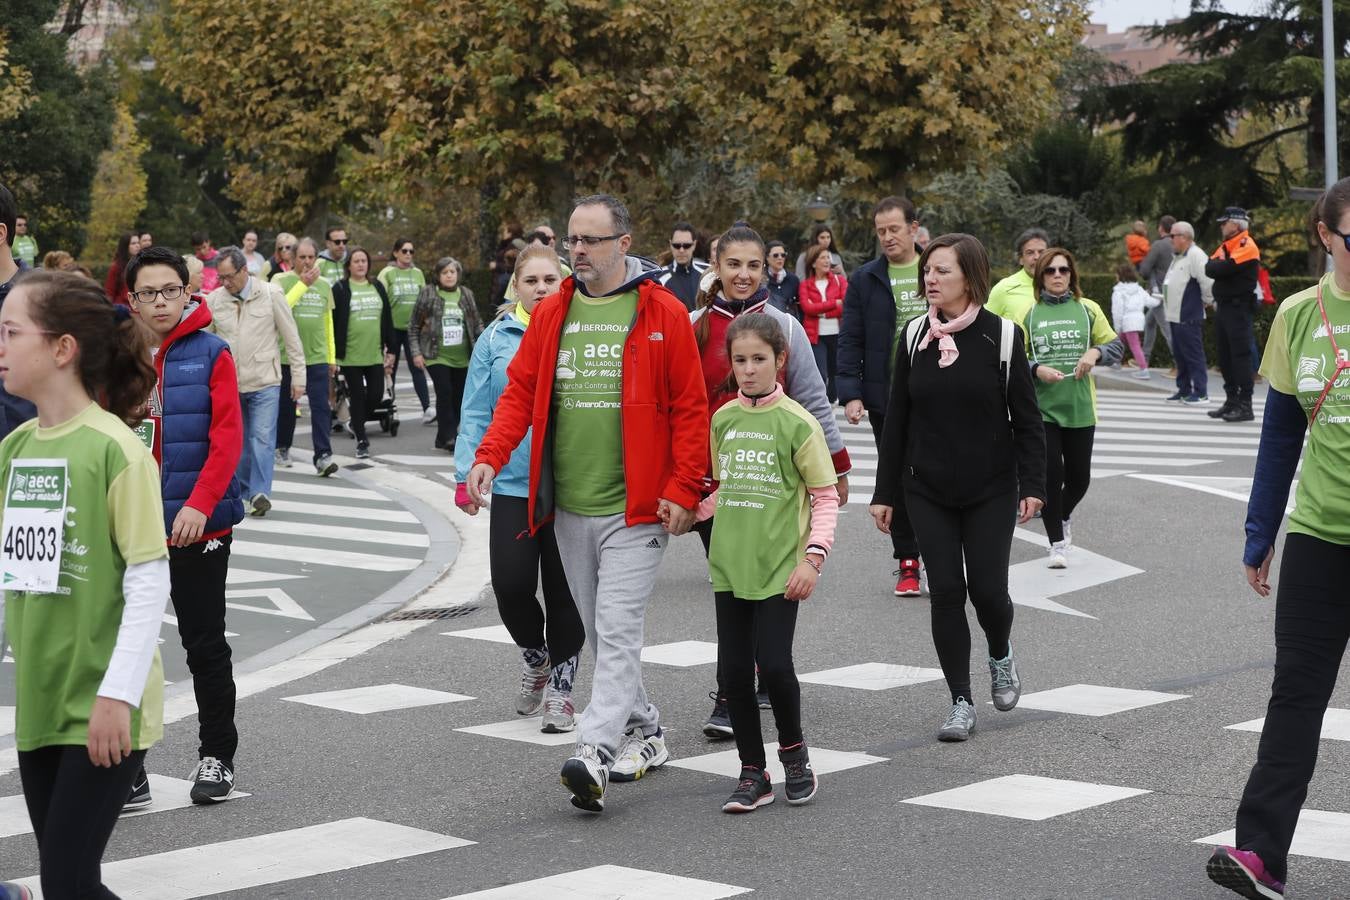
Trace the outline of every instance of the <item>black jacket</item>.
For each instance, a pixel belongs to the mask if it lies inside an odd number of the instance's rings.
[[[846,294],[837,352],[837,393],[842,403],[860,398],[867,410],[886,410],[890,384],[890,360],[896,328],[896,305],[890,284],[886,257],[880,256],[857,269],[850,278]]]
[[[873,503],[897,507],[901,490],[917,492],[939,504],[952,507],[971,506],[1016,486],[1018,497],[1045,498],[1046,450],[1044,430],[1020,329],[1015,329],[1006,394],[999,368],[1000,317],[982,308],[974,322],[953,336],[960,356],[949,368],[940,368],[937,340],[915,354],[913,369],[905,347],[898,352],[879,454]]]
[[[349,329],[351,294],[350,281],[344,278],[332,288],[334,303],[333,320],[336,355],[340,359],[346,358]],[[381,343],[385,352],[391,352],[398,342],[395,336],[390,303],[384,285],[376,279],[368,282],[375,288],[381,299],[383,305],[381,317]]]
[[[799,321],[803,318],[798,301],[799,280],[791,271],[784,269],[782,282],[776,280],[772,273],[766,273],[767,285],[770,294],[769,303],[776,308],[791,315]]]
[[[657,280],[678,297],[688,310],[693,311],[696,303],[701,279],[708,268],[708,263],[695,259],[687,267],[672,262],[657,272]]]
[[[1205,274],[1214,280],[1212,291],[1216,304],[1254,306],[1259,303],[1256,294],[1260,265],[1259,257],[1239,263],[1225,256],[1208,259],[1205,268]]]

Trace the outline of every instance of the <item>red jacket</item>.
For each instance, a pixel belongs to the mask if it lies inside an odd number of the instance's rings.
[[[798,293],[798,301],[803,313],[803,326],[809,340],[813,344],[818,343],[819,327],[819,317],[841,318],[847,285],[845,278],[832,272],[829,276],[825,297],[821,297],[814,278],[809,277],[801,281]]]
[[[674,294],[651,279],[637,284],[638,300],[634,323],[625,339],[621,410],[626,496],[625,520],[628,526],[657,522],[658,501],[663,498],[691,510],[699,502],[708,454],[708,409],[698,349],[686,307]],[[508,368],[508,384],[497,403],[491,423],[478,448],[474,464],[487,463],[498,473],[532,426],[528,511],[532,534],[553,515],[552,421],[554,374],[563,326],[576,284],[572,276],[563,280],[559,293],[545,298],[535,309],[516,355]]]

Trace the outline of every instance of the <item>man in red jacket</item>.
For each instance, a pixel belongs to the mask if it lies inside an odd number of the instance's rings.
[[[669,759],[657,710],[645,693],[640,669],[645,613],[668,536],[686,533],[692,525],[707,462],[709,421],[698,350],[686,308],[676,296],[655,281],[660,269],[627,253],[632,241],[630,214],[617,198],[601,194],[580,199],[571,217],[566,245],[575,273],[537,307],[508,373],[509,380],[466,482],[473,502],[484,504],[494,477],[532,426],[528,514],[532,531],[552,516],[567,579],[596,662],[592,696],[579,721],[576,754],[563,765],[561,777],[578,809],[600,813],[608,780],[634,780]]]

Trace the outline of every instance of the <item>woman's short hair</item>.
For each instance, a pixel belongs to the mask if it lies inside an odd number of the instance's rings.
[[[1066,249],[1058,247],[1051,247],[1045,251],[1037,262],[1033,274],[1033,287],[1038,297],[1044,286],[1045,271],[1054,259],[1061,256],[1065,258],[1070,269],[1069,292],[1076,297],[1082,297],[1076,262],[1071,252]]]
[[[804,267],[808,278],[815,279],[814,270],[815,264],[818,258],[823,254],[829,255],[829,248],[813,242],[806,250],[804,262]]]
[[[921,293],[924,285],[923,273],[932,254],[938,249],[949,248],[955,252],[958,267],[966,280],[968,296],[973,303],[983,306],[987,301],[991,283],[989,257],[986,248],[976,237],[963,233],[948,233],[932,239],[921,255],[919,262]]]

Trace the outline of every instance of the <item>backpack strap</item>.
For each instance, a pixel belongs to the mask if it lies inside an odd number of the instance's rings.
[[[1014,329],[1018,326],[1010,320],[1000,317],[1000,342],[999,347],[1000,375],[1003,385],[1006,401],[1008,393],[1009,374],[1014,342]]]
[[[912,318],[906,325],[905,341],[909,360],[912,368],[917,348],[924,332],[929,326],[927,315]]]

